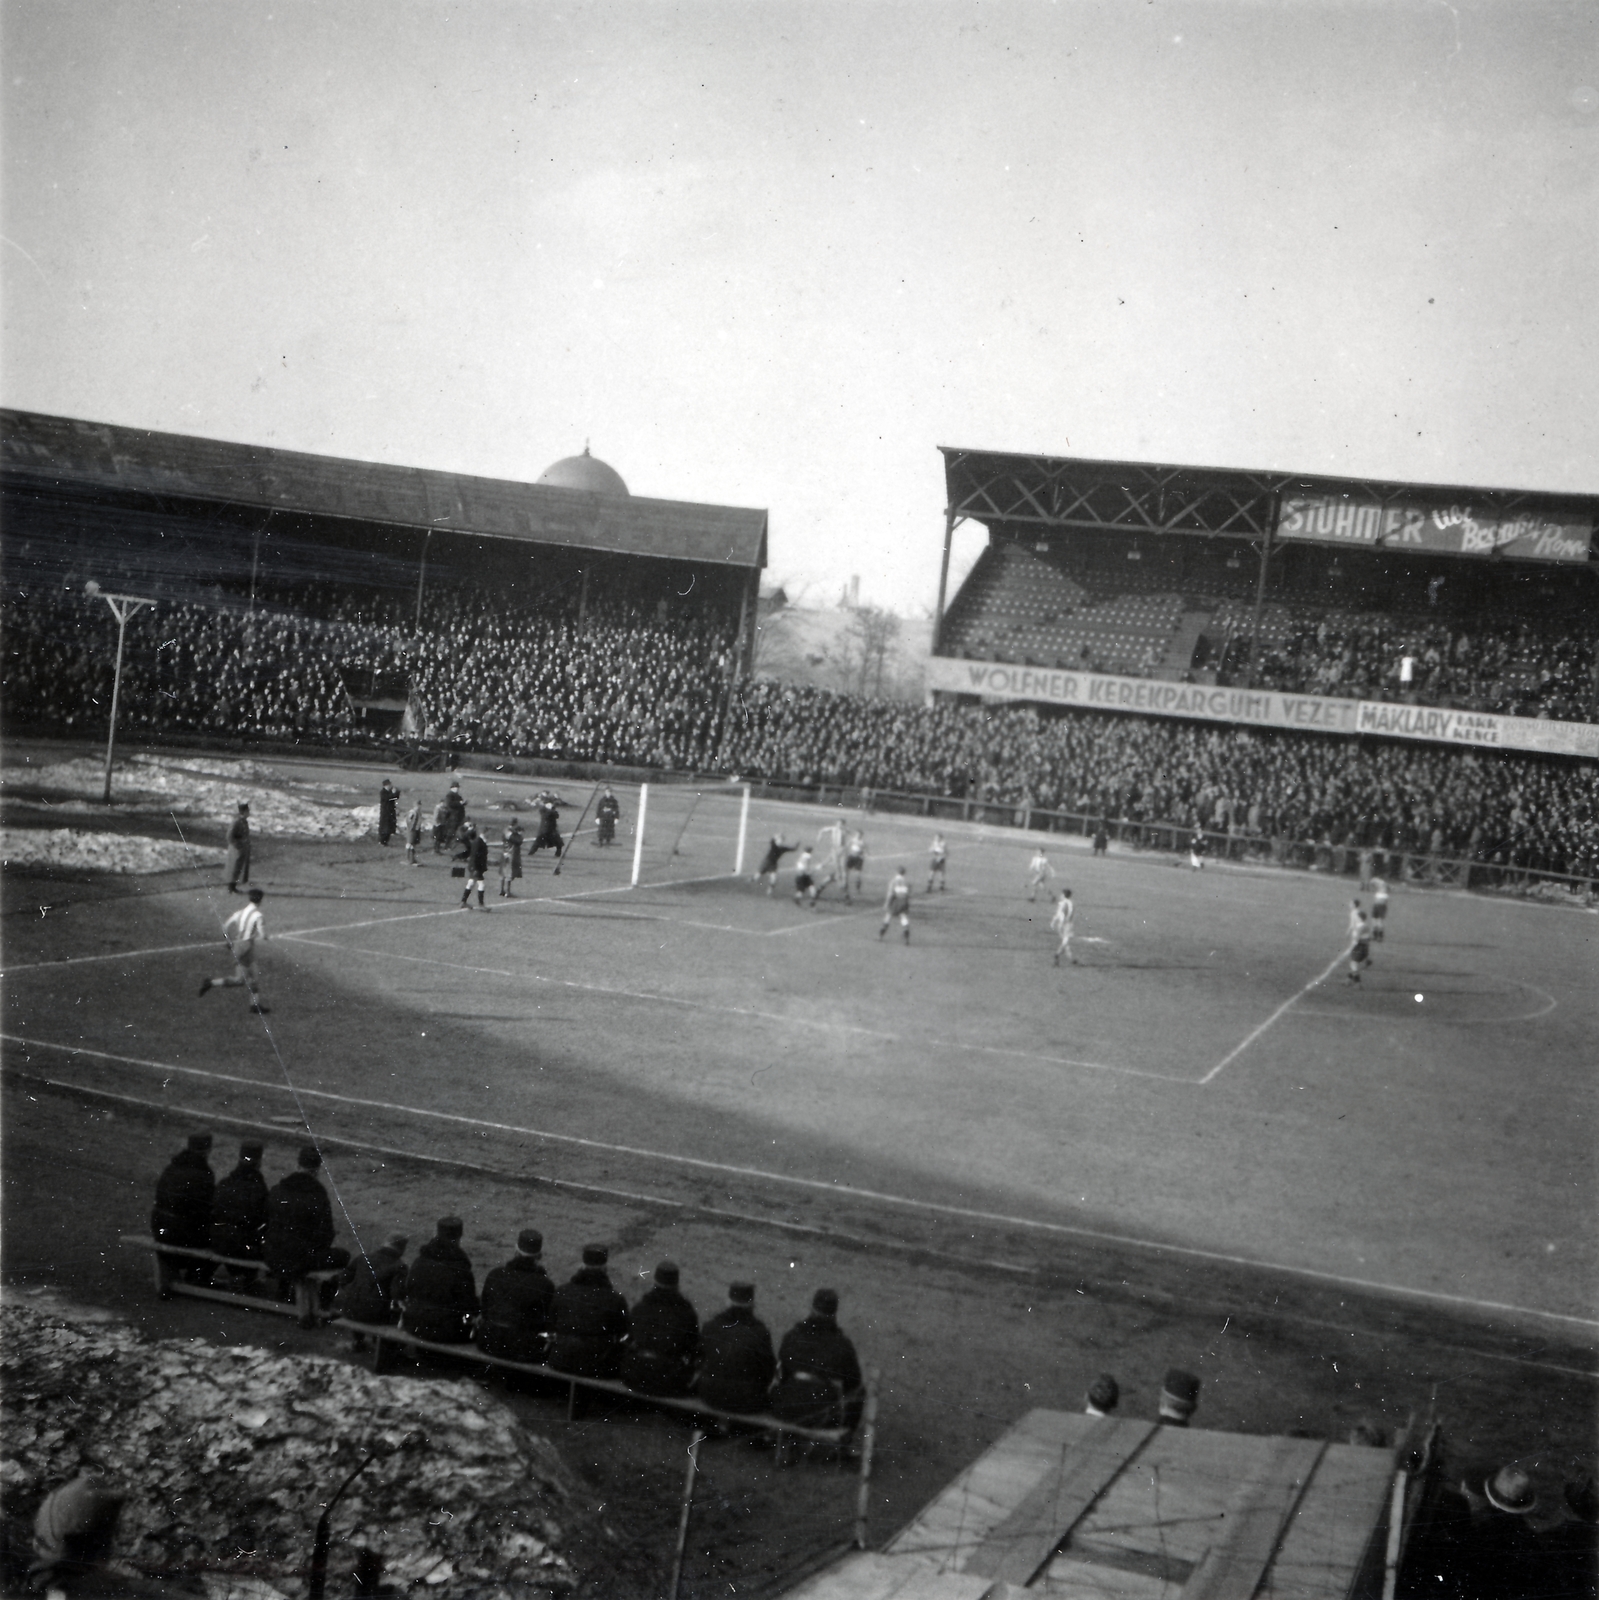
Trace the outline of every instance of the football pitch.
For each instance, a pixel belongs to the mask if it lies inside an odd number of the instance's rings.
[[[264,1019],[233,989],[197,997],[200,979],[229,971],[219,924],[237,905],[214,866],[167,872],[120,886],[60,882],[25,916],[36,886],[12,887],[5,954],[5,1055],[34,1073],[194,1114],[298,1126],[373,1149],[438,1156],[817,1220],[847,1208],[885,1242],[981,1252],[996,1237],[1025,1238],[1036,1251],[1125,1248],[1427,1306],[1533,1335],[1587,1343],[1597,1334],[1595,1040],[1599,1035],[1599,917],[1454,893],[1396,889],[1386,938],[1359,987],[1342,982],[1350,880],[1115,850],[1097,859],[1078,841],[949,822],[947,891],[925,893],[932,821],[753,800],[742,873],[735,876],[741,791],[652,785],[637,887],[631,885],[639,793],[619,784],[622,824],[606,849],[585,821],[558,876],[541,853],[504,901],[491,864],[486,913],[460,909],[461,882],[425,841],[414,869],[391,844],[259,839],[252,880],[265,890]],[[866,830],[866,889],[850,906],[835,884],[812,910],[793,903],[791,854],[772,897],[749,879],[771,834],[811,843],[834,814]],[[1041,838],[1077,904],[1076,965],[1052,966],[1048,895],[1027,901],[1027,861]],[[462,772],[466,801],[495,844],[515,807],[531,840],[537,779]],[[878,938],[885,882],[903,864],[912,882],[911,939]],[[380,773],[318,763],[303,770],[371,802]],[[449,779],[401,774],[400,784],[429,811]],[[563,827],[575,823],[591,786],[567,781]]]

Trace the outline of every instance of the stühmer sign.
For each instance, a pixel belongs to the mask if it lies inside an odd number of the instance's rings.
[[[1592,519],[1570,514],[1555,516],[1525,511],[1506,513],[1468,503],[1448,506],[1381,504],[1348,495],[1284,497],[1280,509],[1276,536],[1283,539],[1408,550],[1558,562],[1587,562],[1592,538]]]

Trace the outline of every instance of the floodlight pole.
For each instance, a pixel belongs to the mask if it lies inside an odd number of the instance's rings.
[[[1250,655],[1247,687],[1253,689],[1258,685],[1260,669],[1260,655],[1259,644],[1263,607],[1268,575],[1269,560],[1273,552],[1273,535],[1276,519],[1268,519],[1265,540],[1262,546],[1256,592],[1251,620]]]
[[[105,600],[118,622],[118,637],[103,790],[103,803],[109,804],[111,800],[113,763],[122,670],[126,621],[141,608],[154,605],[155,601],[147,598],[105,592],[92,580],[86,587],[87,593]]]

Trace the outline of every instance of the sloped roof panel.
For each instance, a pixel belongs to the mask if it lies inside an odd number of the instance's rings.
[[[9,483],[41,490],[133,493],[266,507],[286,512],[568,546],[615,553],[758,569],[765,566],[767,516],[763,510],[640,498],[611,497],[560,488],[343,459],[5,409],[0,411],[0,473]]]

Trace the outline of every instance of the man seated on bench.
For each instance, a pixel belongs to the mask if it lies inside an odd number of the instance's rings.
[[[211,1210],[209,1247],[220,1254],[237,1259],[262,1260],[268,1203],[268,1188],[260,1166],[264,1151],[262,1141],[246,1140],[241,1143],[238,1165],[217,1184]],[[237,1288],[248,1290],[259,1274],[246,1271],[238,1274]]]
[[[407,1280],[401,1321],[402,1329],[418,1338],[442,1344],[461,1344],[470,1342],[479,1302],[470,1261],[459,1242],[465,1229],[460,1218],[448,1216],[438,1220],[435,1237],[421,1247]]]
[[[407,1269],[404,1259],[409,1237],[397,1232],[388,1235],[383,1245],[370,1253],[357,1255],[342,1276],[333,1309],[335,1315],[357,1322],[388,1326],[398,1320],[400,1303],[406,1292]],[[358,1348],[364,1344],[366,1336],[357,1334],[355,1339]]]
[[[770,1331],[754,1312],[755,1288],[747,1282],[730,1285],[728,1307],[706,1322],[701,1331],[702,1362],[696,1389],[701,1399],[714,1409],[736,1413],[757,1413],[764,1410],[776,1366]]]
[[[159,1243],[194,1249],[208,1249],[215,1180],[208,1160],[214,1137],[207,1131],[189,1135],[185,1149],[176,1153],[159,1177],[150,1225],[152,1237]],[[162,1261],[178,1275],[198,1284],[210,1282],[213,1264],[184,1256],[165,1256]]]
[[[315,1145],[305,1145],[298,1154],[297,1169],[269,1190],[264,1252],[265,1265],[280,1279],[280,1298],[291,1299],[293,1281],[309,1273],[343,1267],[351,1261],[349,1251],[333,1245],[335,1231],[330,1202],[316,1175],[323,1163]],[[322,1285],[324,1302],[332,1300],[333,1284]]]
[[[545,1360],[551,1304],[556,1289],[542,1262],[542,1233],[532,1228],[519,1232],[516,1255],[487,1274],[483,1284],[476,1342],[486,1354],[512,1361],[540,1364]]]
[[[655,1269],[653,1287],[642,1296],[630,1314],[629,1337],[621,1368],[622,1379],[631,1388],[643,1394],[666,1397],[685,1396],[690,1390],[700,1347],[700,1330],[698,1314],[679,1288],[680,1272],[676,1262],[662,1261]]]
[[[823,1287],[814,1294],[811,1313],[785,1334],[778,1351],[778,1381],[770,1400],[773,1414],[788,1421],[815,1428],[846,1428],[852,1432],[859,1422],[865,1400],[862,1374],[854,1344],[839,1328],[836,1320],[839,1298],[835,1290]]]
[[[570,1281],[556,1288],[552,1302],[548,1365],[560,1371],[580,1377],[616,1378],[622,1349],[629,1331],[629,1317],[625,1299],[612,1285],[607,1271],[608,1249],[593,1243],[583,1248],[581,1267]]]

